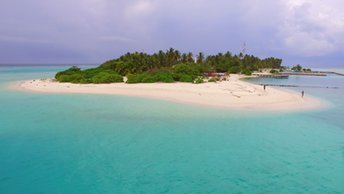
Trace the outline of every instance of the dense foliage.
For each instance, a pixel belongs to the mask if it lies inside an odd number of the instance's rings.
[[[279,73],[280,72],[274,69],[273,69],[269,72],[273,74]]]
[[[77,67],[73,67],[65,71],[56,74],[56,79],[61,82],[84,83],[104,83],[119,82],[123,81],[123,76],[127,76],[127,83],[142,83],[165,82],[169,83],[177,81],[182,82],[190,82],[197,83],[201,82],[199,77],[208,72],[235,73],[241,73],[247,75],[251,75],[252,72],[265,68],[281,69],[282,59],[272,58],[261,59],[251,55],[245,55],[241,54],[237,55],[233,55],[229,52],[215,55],[206,56],[202,53],[198,53],[195,57],[191,52],[187,53],[182,53],[179,51],[172,48],[165,52],[161,51],[150,55],[142,52],[128,53],[116,59],[108,61],[93,69],[81,70]]]
[[[292,67],[291,70],[298,72],[302,72],[300,71],[307,72],[311,72],[312,70],[308,68],[304,68],[300,65],[299,64],[297,65]]]
[[[58,72],[55,76],[56,80],[60,82],[82,83],[86,84],[87,83],[95,83],[97,84],[102,83],[106,83],[123,82],[123,77],[114,71],[110,70],[106,70],[97,68],[88,69],[83,71],[79,68],[74,66],[64,71],[60,72]]]
[[[301,71],[302,70],[302,66],[298,65],[297,65],[293,67],[292,66],[291,70],[296,71]]]

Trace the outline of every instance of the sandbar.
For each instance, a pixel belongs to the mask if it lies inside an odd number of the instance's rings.
[[[105,94],[142,97],[165,100],[182,103],[223,108],[235,109],[258,110],[300,111],[305,110],[318,109],[326,106],[327,103],[317,98],[307,95],[302,98],[300,93],[294,91],[271,87],[266,87],[265,91],[263,86],[254,84],[240,80],[241,75],[230,75],[229,80],[213,83],[204,83],[200,84],[184,83],[150,83],[130,84],[122,83],[100,84],[84,84],[60,83],[52,79],[40,79],[23,81],[17,84],[16,88],[22,89],[34,92],[53,93],[68,93],[91,94]]]

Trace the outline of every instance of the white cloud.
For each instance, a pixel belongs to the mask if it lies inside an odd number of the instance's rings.
[[[128,17],[137,17],[135,16],[143,17],[147,15],[152,13],[153,12],[155,7],[154,6],[153,2],[148,0],[141,0],[134,2],[128,6],[127,5],[126,13]]]
[[[110,57],[115,57],[128,51],[140,50],[155,51],[173,46],[181,50],[202,51],[208,53],[228,51],[238,52],[243,42],[247,41],[249,53],[265,56],[275,55],[280,56],[293,54],[298,57],[319,56],[326,56],[336,53],[343,53],[344,45],[344,0],[243,0],[239,1],[231,0],[127,0],[29,0],[25,1],[17,0],[2,0],[0,8],[0,40],[10,42],[36,42],[47,40],[52,44],[67,51],[73,50],[82,53],[86,56],[94,55],[97,60],[101,61]]]
[[[307,56],[316,56],[328,54],[329,52],[333,52],[335,48],[335,45],[327,40],[326,38],[316,36],[306,32],[292,32],[292,33],[285,37],[284,42],[286,46],[290,49],[293,49],[289,52],[294,53],[298,53]]]
[[[330,54],[341,49],[344,42],[343,38],[344,34],[344,13],[341,11],[344,5],[344,4],[338,1],[334,1],[308,0],[288,0],[286,4],[283,21],[279,27],[279,34],[286,51],[294,54],[310,56],[318,56]]]

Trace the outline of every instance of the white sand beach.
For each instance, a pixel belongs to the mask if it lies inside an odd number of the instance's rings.
[[[138,84],[115,83],[109,84],[83,84],[61,83],[57,82],[52,79],[43,79],[23,81],[17,85],[17,88],[23,89],[35,92],[54,93],[70,93],[105,94],[134,96],[166,100],[177,102],[184,103],[222,108],[268,110],[291,110],[295,111],[302,110],[317,109],[326,106],[326,103],[316,98],[306,95],[302,99],[301,94],[293,91],[278,89],[271,87],[267,87],[265,91],[262,86],[253,84],[239,80],[240,75],[231,75],[228,81],[213,83],[194,84],[190,83],[160,83]]]

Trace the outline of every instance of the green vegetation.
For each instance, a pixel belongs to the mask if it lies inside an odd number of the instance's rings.
[[[202,53],[197,54],[195,58],[191,52],[187,53],[182,53],[179,51],[172,48],[165,52],[160,50],[158,53],[151,54],[135,52],[136,53],[128,53],[116,59],[110,60],[100,65],[99,67],[85,70],[75,67],[57,73],[55,77],[59,82],[84,83],[102,83],[123,82],[123,76],[127,77],[127,83],[146,83],[163,82],[167,83],[176,82],[181,82],[200,83],[204,81],[200,76],[207,72],[240,73],[247,75],[251,75],[253,71],[258,71],[265,68],[281,69],[282,59],[272,58],[263,59],[250,55],[245,55],[241,54],[237,55],[233,55],[229,52],[215,55],[206,56]]]
[[[215,82],[220,81],[220,79],[216,77],[213,77],[209,79],[208,82]]]
[[[201,76],[199,77],[197,77],[194,81],[195,85],[196,84],[204,83],[203,77]]]
[[[252,74],[251,70],[245,69],[244,70],[243,69],[241,73],[248,76],[252,75]]]
[[[102,83],[106,83],[123,82],[123,77],[114,71],[110,70],[105,70],[96,68],[88,69],[83,71],[79,68],[74,66],[64,71],[60,72],[58,72],[55,76],[56,80],[60,82],[83,83],[81,84],[94,83],[98,84]]]
[[[308,68],[304,68],[300,65],[299,64],[297,65],[292,67],[291,70],[299,72],[303,71],[304,72],[311,72],[312,70]]]
[[[95,83],[108,83],[119,82],[123,82],[123,77],[115,73],[103,72],[101,72],[92,77],[92,82]]]
[[[270,73],[275,74],[279,73],[280,71],[273,69],[270,71]]]
[[[159,73],[146,73],[134,74],[130,74],[126,77],[128,78],[127,83],[150,83],[161,82],[170,83],[174,82],[174,80],[171,74],[167,73],[163,73],[161,72]]]
[[[291,68],[291,70],[300,72],[302,70],[302,66],[300,66],[299,64]]]

